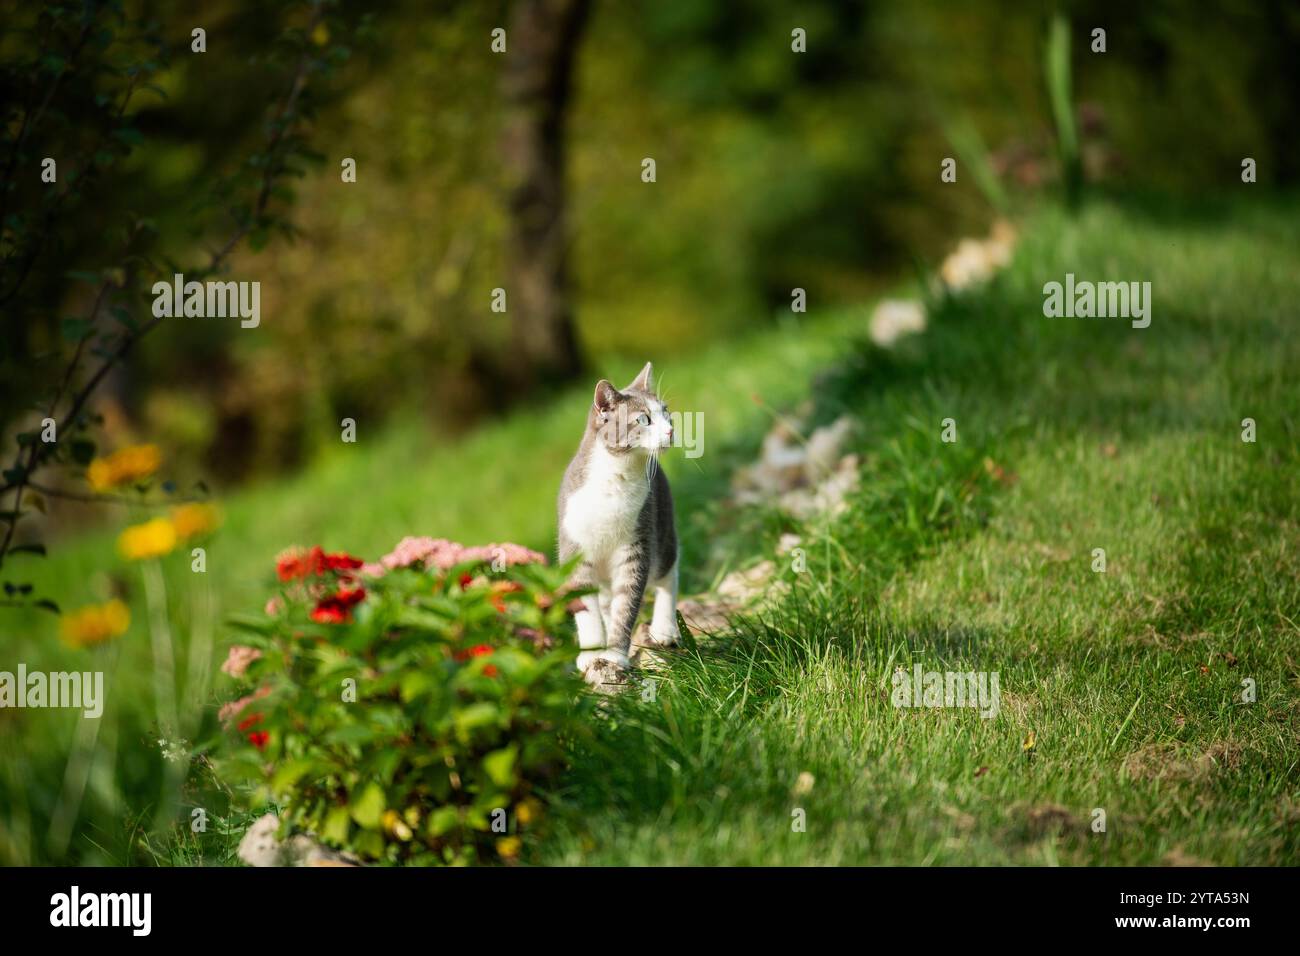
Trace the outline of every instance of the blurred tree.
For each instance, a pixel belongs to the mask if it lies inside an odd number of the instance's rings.
[[[347,27],[329,0],[285,4],[282,28],[271,33],[266,76],[275,80],[280,94],[249,138],[254,148],[230,174],[211,173],[187,184],[191,200],[185,230],[208,247],[202,255],[190,250],[194,240],[177,242],[178,230],[161,231],[154,213],[166,212],[158,195],[137,195],[129,208],[114,201],[130,188],[133,155],[158,148],[148,134],[144,94],[166,102],[175,62],[194,52],[189,34],[168,40],[165,25],[119,2],[32,5],[0,32],[0,84],[10,92],[0,113],[0,302],[4,306],[0,361],[0,433],[16,443],[9,464],[0,471],[0,568],[13,555],[45,553],[40,530],[19,523],[47,512],[47,497],[93,503],[122,500],[118,495],[87,494],[76,485],[95,454],[100,416],[92,399],[114,374],[122,377],[140,342],[165,322],[151,306],[153,282],[181,273],[199,283],[221,272],[239,245],[261,250],[274,236],[294,236],[287,214],[296,197],[287,182],[317,158],[307,139],[316,105],[309,92],[347,59],[349,50],[328,44],[331,23],[340,33]],[[3,606],[31,604],[55,610],[53,602],[33,596],[30,584],[5,580]],[[95,269],[71,269],[80,253],[94,258]],[[59,317],[55,309],[66,300],[77,312]],[[264,97],[256,102],[257,114],[268,108]]]
[[[565,218],[565,168],[564,127],[570,101],[571,79],[579,41],[589,15],[589,0],[516,0],[512,8],[508,36],[510,48],[502,85],[507,110],[503,146],[510,215],[508,305],[515,342],[521,354],[507,369],[507,382],[518,395],[538,382],[560,381],[573,377],[581,367],[568,288]]]
[[[330,23],[310,44],[341,72],[304,90],[306,153],[283,165],[269,204],[292,211],[300,241],[261,243],[285,230],[255,228],[227,260],[230,274],[261,280],[263,324],[247,335],[219,322],[165,322],[153,331],[97,387],[108,442],[159,441],[182,479],[200,476],[218,485],[300,465],[334,445],[338,419],[421,414],[441,433],[467,429],[528,387],[618,355],[662,360],[788,312],[792,288],[806,288],[811,308],[859,302],[916,262],[935,263],[960,236],[987,229],[992,195],[1007,215],[1061,187],[1061,165],[1052,160],[1054,114],[1042,62],[1045,11],[1004,0],[883,4],[774,0],[394,0],[367,18],[368,0],[325,0]],[[253,204],[261,168],[242,161],[265,150],[269,90],[283,90],[303,39],[305,3],[209,0],[199,13],[155,0],[43,3],[0,0],[0,178],[12,162],[0,231],[0,430],[9,438],[40,420],[105,274],[129,255],[167,253],[164,266],[207,262],[212,241],[237,226],[228,211]],[[1300,7],[1289,0],[1212,0],[1192,15],[1171,1],[1064,0],[1054,5],[1076,25],[1070,49],[1079,159],[1093,195],[1238,190],[1241,158],[1257,159],[1261,189],[1294,184],[1300,168],[1292,104],[1300,41]],[[94,328],[113,330],[117,308],[141,317],[141,268],[123,285],[113,276]],[[84,11],[113,14],[111,57],[99,28],[78,43]],[[132,77],[113,73],[155,62],[115,122]],[[640,183],[636,167],[648,155],[658,162],[658,185]],[[58,184],[40,183],[39,162],[58,157]],[[938,163],[958,157],[958,183],[941,183]],[[1109,29],[1106,54],[1088,49],[1089,30]],[[211,190],[239,170],[243,197]],[[507,288],[508,313],[492,312],[489,289]],[[191,29],[207,28],[207,53],[190,51]],[[339,161],[356,159],[358,181],[340,181]],[[495,29],[508,27],[506,52],[491,49]],[[807,34],[805,53],[791,45],[795,28]],[[124,226],[140,225],[128,252]]]

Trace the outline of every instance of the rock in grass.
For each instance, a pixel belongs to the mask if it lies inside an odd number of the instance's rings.
[[[870,338],[877,345],[883,348],[890,348],[903,335],[921,333],[926,327],[926,315],[923,304],[916,300],[885,299],[881,301],[873,310],[869,327]]]
[[[321,844],[307,834],[296,834],[283,841],[278,840],[279,819],[275,814],[267,813],[251,825],[241,841],[238,851],[239,858],[249,866],[260,867],[304,866],[353,866],[360,865],[358,860]]]

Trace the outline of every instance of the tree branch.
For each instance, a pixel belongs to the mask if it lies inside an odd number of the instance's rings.
[[[34,442],[27,448],[20,448],[12,466],[19,473],[0,487],[0,496],[13,492],[14,519],[9,522],[0,547],[0,568],[12,543],[25,489],[34,487],[30,477],[54,451],[53,443]],[[89,398],[111,369],[127,355],[141,339],[160,324],[162,318],[155,316],[136,330],[125,335],[120,343],[73,396],[69,410],[56,425],[56,434],[70,430],[83,410]],[[229,239],[213,253],[203,275],[214,273],[266,212],[275,180],[283,169],[277,157],[265,165],[253,210],[245,222],[241,223]],[[311,60],[310,48],[304,48],[297,63],[289,90],[276,113],[267,145],[268,156],[273,156],[285,140],[289,127],[288,121],[305,87]],[[52,417],[79,365],[86,344],[92,336],[88,331],[79,341],[74,355],[47,413],[47,417]],[[106,281],[101,284],[89,314],[91,324],[97,318],[110,283]],[[312,15],[306,32],[308,37],[323,17],[323,0],[318,0],[312,4]]]

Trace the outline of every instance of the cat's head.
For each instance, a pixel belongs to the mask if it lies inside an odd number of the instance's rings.
[[[596,385],[589,425],[597,431],[597,438],[610,451],[616,454],[642,453],[655,454],[672,445],[673,428],[667,407],[655,392],[651,381],[652,365],[648,362],[631,383],[622,390],[617,389],[607,380],[602,379]]]

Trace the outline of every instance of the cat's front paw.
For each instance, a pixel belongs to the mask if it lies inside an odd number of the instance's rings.
[[[647,633],[646,641],[649,646],[656,648],[663,648],[676,646],[680,640],[680,636],[678,631],[675,627],[672,631],[657,631],[651,628]]]
[[[607,650],[583,652],[579,655],[577,663],[585,681],[597,692],[609,694],[618,692],[627,686],[630,664],[627,655],[617,651]]]

